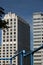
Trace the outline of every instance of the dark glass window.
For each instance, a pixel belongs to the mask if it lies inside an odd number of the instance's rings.
[[[5,49],[5,47],[2,48]]]
[[[7,43],[9,40],[10,39],[7,39]]]
[[[12,19],[9,20],[12,21]]]
[[[12,39],[9,40],[12,41]]]
[[[2,34],[5,35],[5,33]]]
[[[2,45],[5,46],[5,44]]]
[[[5,42],[5,40],[2,41]]]
[[[13,23],[16,24],[16,22]]]
[[[12,29],[9,30],[12,31]]]
[[[17,25],[14,25],[14,29],[16,26]]]
[[[12,35],[12,32],[9,33]]]
[[[8,58],[8,55],[7,56]]]
[[[13,33],[16,34],[16,32]]]
[[[6,37],[9,38],[9,36]]]
[[[5,36],[2,37],[5,38]]]
[[[13,20],[16,21],[16,19]]]
[[[9,33],[6,34],[9,35]]]
[[[16,41],[16,39],[13,40]]]
[[[12,44],[9,45],[12,46]]]
[[[12,55],[9,56],[12,57]]]

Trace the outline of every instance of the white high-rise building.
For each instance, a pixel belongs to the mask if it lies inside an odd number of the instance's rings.
[[[7,21],[5,22],[8,22],[8,26],[10,26],[12,27],[7,29],[9,30],[4,29],[2,32],[2,44],[0,48],[0,58],[9,58],[14,56],[16,51],[18,52],[24,49],[27,51],[30,51],[30,27],[28,23],[20,17],[18,16],[14,13],[9,12],[9,13],[5,15],[3,19]],[[19,58],[17,56],[16,58],[12,60],[12,64],[15,65],[20,65],[20,60],[18,60]],[[0,60],[0,65],[4,65],[7,64],[5,65],[10,64],[10,60]],[[24,64],[28,64],[27,63],[28,59],[29,60],[28,57],[26,63],[24,61]],[[30,61],[29,64],[30,65]],[[6,32],[5,33],[5,31],[6,31]]]
[[[34,50],[40,47],[41,45],[42,47],[43,41],[43,13],[41,12],[35,12],[33,15],[33,44]],[[40,50],[34,53],[34,65],[43,65],[43,49]]]

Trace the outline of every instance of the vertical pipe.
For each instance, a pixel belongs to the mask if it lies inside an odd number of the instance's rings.
[[[31,65],[33,65],[33,54],[30,54],[31,61],[30,59],[31,62]]]
[[[12,64],[12,57],[10,60],[10,64]]]
[[[23,54],[21,52],[20,57],[20,65],[23,65]]]

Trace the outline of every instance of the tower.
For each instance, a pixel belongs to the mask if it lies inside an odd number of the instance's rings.
[[[19,52],[23,50],[24,48],[26,51],[30,51],[30,27],[28,23],[20,17],[18,16],[14,13],[9,12],[9,13],[5,15],[3,19],[7,21],[5,22],[8,22],[8,26],[10,26],[12,27],[7,30],[5,30],[7,32],[4,32],[4,30],[2,32],[2,40],[1,53],[1,58],[9,58],[14,56],[16,51]],[[16,58],[12,60],[12,64],[15,65],[19,65],[20,64],[19,60],[20,61],[18,57],[16,57]],[[8,64],[10,64],[10,60],[1,60],[0,63],[1,61],[1,65]],[[26,64],[28,60],[28,59],[27,57],[27,61],[23,63]],[[24,59],[24,61],[25,61],[25,60]],[[29,63],[30,65],[30,62]]]
[[[42,47],[43,41],[43,13],[41,12],[37,12],[33,13],[33,44],[34,50],[40,47],[41,45]],[[43,49],[42,49],[38,51],[34,54],[34,65],[43,65]]]

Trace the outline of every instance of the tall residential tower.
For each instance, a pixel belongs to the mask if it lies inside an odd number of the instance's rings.
[[[4,16],[4,21],[5,19],[7,23],[8,21],[8,26],[11,26],[11,28],[9,28],[9,29],[4,31],[3,29],[2,34],[2,46],[0,48],[0,54],[1,56],[0,57],[3,58],[9,58],[14,56],[16,51],[19,52],[25,49],[26,51],[30,51],[30,27],[28,23],[20,17],[18,16],[14,13],[10,13],[12,12],[9,13]],[[20,65],[20,64],[19,60],[20,61],[17,56],[16,58],[12,60],[12,64],[15,65]],[[0,60],[0,65],[2,65],[7,64],[5,65],[10,64],[10,60]],[[25,58],[23,63],[26,65],[30,65],[30,60],[28,56],[27,58]],[[5,33],[5,31],[6,31],[6,32]],[[29,62],[28,63],[28,61],[29,61]]]
[[[34,50],[40,47],[41,45],[42,47],[43,41],[43,13],[41,12],[37,12],[33,14],[33,44]],[[34,65],[43,65],[43,49],[42,49],[38,51],[34,54]]]

